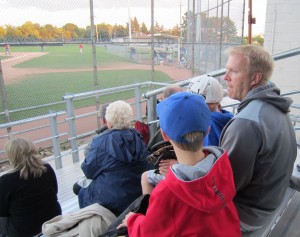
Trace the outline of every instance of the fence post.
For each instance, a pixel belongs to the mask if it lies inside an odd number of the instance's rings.
[[[157,120],[156,107],[157,103],[157,99],[156,95],[152,96],[147,100],[147,120],[148,122],[152,121]],[[151,123],[149,126],[150,137],[151,139],[154,135],[156,131],[157,126],[156,123]]]
[[[142,117],[141,106],[141,101],[140,101],[141,99],[140,86],[136,85],[134,91],[135,89],[135,104],[136,116],[136,120],[137,120],[141,121]]]
[[[79,162],[79,157],[78,146],[76,140],[76,130],[74,113],[73,98],[65,98],[64,96],[64,98],[66,102],[66,107],[68,118],[69,130],[70,138],[69,138],[71,146],[72,153],[73,163]]]
[[[52,138],[53,151],[55,160],[55,165],[56,169],[58,169],[62,168],[62,162],[60,148],[59,135],[57,127],[57,113],[56,116],[50,117],[50,123]],[[50,111],[49,111],[50,113],[52,112]]]

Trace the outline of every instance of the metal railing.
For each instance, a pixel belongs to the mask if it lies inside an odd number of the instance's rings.
[[[50,113],[46,115],[31,118],[2,124],[0,124],[0,129],[5,129],[14,127],[18,125],[26,124],[42,120],[49,119],[49,125],[41,126],[37,126],[30,129],[21,131],[16,133],[12,132],[11,132],[7,135],[1,137],[11,137],[15,135],[19,135],[24,133],[27,132],[32,132],[41,129],[41,128],[50,127],[51,132],[51,136],[35,141],[32,142],[36,144],[44,141],[51,140],[52,142],[53,152],[54,156],[55,157],[51,158],[55,160],[55,165],[57,169],[62,168],[62,159],[61,161],[62,156],[60,150],[60,144],[59,137],[66,134],[59,134],[58,130],[58,126],[57,117],[61,115],[65,114],[65,112],[57,112],[53,113]],[[0,153],[4,153],[4,151],[0,151]]]
[[[162,92],[169,83],[164,83],[145,82],[128,85],[81,93],[75,94],[68,94],[63,97],[63,101],[66,105],[66,111],[64,112],[50,113],[46,115],[2,124],[0,124],[0,130],[3,129],[13,128],[19,125],[32,123],[44,119],[49,119],[49,125],[38,126],[28,129],[16,132],[12,129],[8,134],[0,135],[0,139],[8,139],[13,136],[22,134],[26,132],[33,132],[40,129],[49,127],[52,135],[33,142],[38,143],[51,139],[54,156],[48,159],[55,160],[55,165],[57,169],[62,168],[62,157],[59,138],[67,135],[67,141],[70,142],[71,150],[66,154],[72,154],[73,162],[79,162],[79,150],[77,140],[80,138],[94,134],[94,131],[87,131],[77,134],[75,121],[81,119],[91,116],[99,116],[98,111],[94,111],[77,115],[75,115],[74,101],[94,97],[98,97],[109,94],[113,94],[129,90],[134,90],[134,102],[130,104],[135,108],[135,120],[141,120],[143,116],[142,113],[142,103],[147,102],[147,122],[150,128],[150,136],[153,136],[156,126],[157,118],[155,109],[157,103],[156,96]],[[300,48],[298,48],[274,55],[273,56],[274,60],[279,60],[300,54]],[[57,116],[66,115],[63,123],[68,126],[68,133],[58,133],[58,127]],[[293,122],[296,132],[300,131],[300,127],[298,125],[300,121],[300,115],[291,114],[291,118]],[[215,77],[224,75],[226,69],[221,69],[208,74]],[[162,87],[149,91],[141,95],[141,88],[150,87],[154,85]],[[300,89],[297,90],[289,91],[281,95],[286,96],[300,94]],[[175,83],[180,86],[186,86],[193,78]],[[290,108],[300,109],[300,104],[293,103]],[[229,107],[234,108],[239,104],[235,103],[224,106],[225,107]],[[298,141],[298,146],[300,146],[300,141]],[[0,150],[0,154],[5,152]]]

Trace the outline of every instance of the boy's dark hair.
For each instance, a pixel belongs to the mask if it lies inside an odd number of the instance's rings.
[[[173,141],[176,145],[178,147],[183,150],[187,151],[191,151],[195,152],[202,148],[203,144],[204,137],[204,133],[202,132],[190,132],[184,136],[184,139],[188,142],[186,143],[180,143]]]

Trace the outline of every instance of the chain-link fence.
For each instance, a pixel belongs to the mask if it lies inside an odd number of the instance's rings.
[[[68,93],[77,93],[146,81],[167,82],[186,79],[194,75],[205,73],[223,67],[224,63],[222,52],[228,46],[234,44],[241,44],[243,11],[243,3],[238,0],[227,1],[219,0],[157,1],[133,0],[104,1],[94,0],[87,1],[75,0],[56,1],[16,0],[0,1],[0,42],[1,50],[0,57],[1,67],[0,76],[1,90],[0,123],[46,114],[49,110],[54,111],[66,110],[61,97]],[[75,107],[85,107],[118,99],[129,99],[126,93],[121,96],[96,98],[78,102]]]

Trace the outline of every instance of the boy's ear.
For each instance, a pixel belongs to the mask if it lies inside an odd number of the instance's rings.
[[[161,128],[160,132],[161,130],[162,137],[163,137],[165,141],[170,141],[170,139],[166,134],[165,132],[164,134],[164,132]]]

